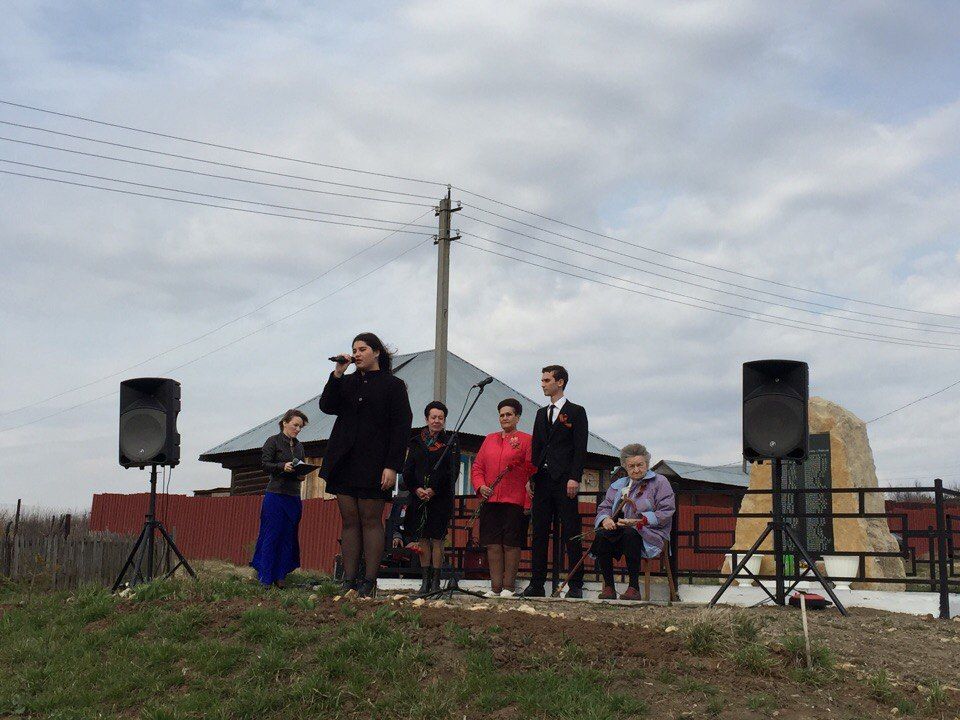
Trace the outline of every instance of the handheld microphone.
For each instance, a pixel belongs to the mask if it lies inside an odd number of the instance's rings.
[[[342,355],[332,356],[328,358],[331,361],[339,364],[346,363],[352,363],[355,361],[352,359]]]
[[[481,389],[487,385],[493,382],[493,376],[488,376],[488,377],[473,385],[473,387]]]

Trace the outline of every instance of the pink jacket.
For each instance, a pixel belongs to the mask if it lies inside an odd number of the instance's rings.
[[[511,467],[497,485],[489,502],[517,504],[525,508],[530,507],[531,501],[525,485],[535,470],[532,460],[531,435],[520,431],[516,431],[505,438],[501,432],[490,433],[484,440],[474,461],[471,472],[472,485],[478,493],[481,486],[486,485],[491,486],[502,471],[510,464]]]

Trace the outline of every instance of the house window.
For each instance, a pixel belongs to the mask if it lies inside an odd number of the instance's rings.
[[[474,495],[474,490],[471,481],[471,472],[473,457],[462,453],[460,457],[461,467],[460,476],[458,480],[456,491],[456,495]]]

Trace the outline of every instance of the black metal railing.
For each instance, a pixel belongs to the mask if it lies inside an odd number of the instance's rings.
[[[853,494],[857,496],[857,512],[783,512],[785,519],[880,520],[902,542],[897,550],[852,551],[844,550],[826,552],[822,555],[858,557],[857,574],[847,577],[830,577],[834,581],[910,586],[940,593],[940,617],[949,617],[949,594],[960,591],[960,579],[956,571],[957,537],[960,533],[960,491],[944,488],[942,480],[936,479],[930,487],[793,488],[781,491],[783,495],[818,494],[830,496]],[[704,562],[695,563],[699,567],[686,567],[679,559],[691,553],[700,561],[703,555],[723,556],[729,553],[734,567],[748,548],[735,547],[736,522],[741,519],[771,519],[772,512],[738,512],[730,511],[693,512],[692,522],[684,522],[689,512],[676,512],[672,528],[670,564],[675,578],[693,581],[698,578],[715,580],[726,577],[719,561],[707,570]],[[481,550],[477,541],[478,527],[466,530],[476,502],[474,496],[457,496],[453,515],[450,553],[453,566],[461,571],[476,564],[471,562]],[[867,499],[869,495],[899,493],[928,493],[933,502],[914,508],[917,512],[899,506],[888,512],[867,512]],[[567,563],[558,531],[553,538],[551,555],[548,559],[548,575],[556,584],[566,576]],[[904,577],[879,575],[867,569],[869,558],[898,558],[904,561]],[[581,512],[581,532],[593,527],[594,511]],[[580,493],[579,502],[600,503],[605,493]],[[798,562],[787,579],[793,585],[806,578]],[[529,551],[521,555],[520,576],[528,575],[531,569]],[[589,562],[585,567],[588,579],[599,580],[599,569]],[[730,527],[704,527],[709,519],[730,521]],[[745,491],[745,495],[773,495],[773,489]],[[763,581],[776,581],[774,574],[756,574],[755,579]],[[757,550],[758,555],[773,555],[773,550]],[[921,520],[930,520],[920,527],[916,524]],[[589,547],[589,538],[585,538],[584,548]]]

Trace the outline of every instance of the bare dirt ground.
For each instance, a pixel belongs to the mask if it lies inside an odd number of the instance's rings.
[[[960,718],[960,622],[853,608],[847,618],[832,609],[808,612],[814,664],[808,669],[803,650],[800,610],[787,607],[717,608],[683,605],[610,604],[560,600],[491,600],[462,596],[446,601],[422,601],[404,593],[365,600],[311,596],[310,609],[292,609],[296,623],[312,627],[325,626],[334,634],[346,616],[361,620],[387,608],[419,616],[410,636],[440,659],[441,672],[464,673],[466,652],[473,640],[490,652],[498,672],[518,673],[550,666],[590,667],[602,672],[611,691],[643,699],[653,716],[668,718],[720,717],[753,718],[836,718],[919,717]],[[521,718],[516,707],[475,717]],[[225,618],[242,611],[243,601],[230,601],[220,616]]]

